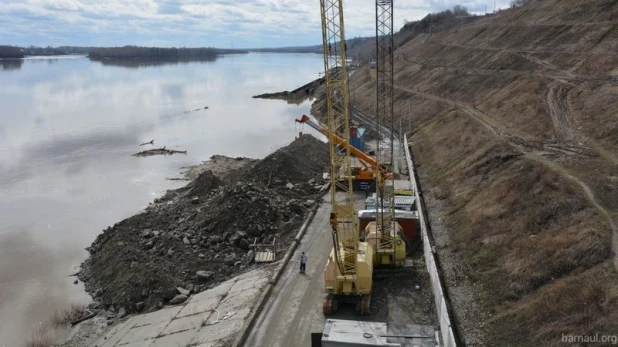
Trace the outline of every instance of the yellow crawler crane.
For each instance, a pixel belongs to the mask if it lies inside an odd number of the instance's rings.
[[[352,164],[350,146],[341,147],[337,145],[336,136],[346,142],[350,143],[349,104],[349,97],[342,0],[320,0],[323,41],[323,50],[326,86],[327,126],[330,131],[328,136],[330,151],[330,195],[332,210],[330,217],[330,223],[332,231],[333,245],[324,273],[326,297],[323,304],[323,311],[326,316],[336,310],[339,302],[355,302],[362,315],[369,315],[372,287],[373,265],[373,249],[365,242],[359,242],[358,219],[354,204]]]
[[[376,122],[378,130],[377,167],[385,168],[394,173],[394,148],[395,142],[393,128],[394,123],[393,100],[393,85],[394,81],[393,60],[394,43],[393,36],[393,0],[376,0]],[[374,264],[379,265],[394,265],[401,266],[405,263],[406,252],[401,226],[395,221],[395,203],[394,174],[387,176],[383,170],[378,170],[376,177],[376,190],[377,194],[376,213],[376,222],[368,224],[365,230],[366,240],[375,250]],[[379,130],[388,129],[387,133]]]

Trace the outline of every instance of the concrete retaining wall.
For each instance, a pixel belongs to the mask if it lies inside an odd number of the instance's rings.
[[[411,184],[413,188],[417,203],[418,213],[420,221],[420,226],[423,244],[423,251],[428,272],[429,272],[436,310],[438,317],[443,346],[448,347],[453,347],[457,346],[456,338],[452,324],[452,318],[449,313],[447,305],[447,301],[445,295],[439,275],[437,265],[429,238],[427,226],[427,222],[425,219],[423,201],[420,197],[420,193],[418,188],[417,179],[406,135],[404,137],[404,148],[406,161]]]

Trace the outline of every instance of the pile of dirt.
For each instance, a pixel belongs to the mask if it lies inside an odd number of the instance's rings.
[[[249,246],[253,242],[270,242],[277,237],[279,258],[290,243],[308,212],[322,198],[322,175],[329,161],[327,145],[309,135],[304,135],[289,145],[258,161],[248,160],[245,166],[217,176],[209,170],[203,172],[192,182],[185,187],[168,192],[143,211],[104,230],[88,249],[91,255],[83,264],[79,276],[96,302],[106,309],[122,309],[126,312],[153,310],[167,303],[178,303],[186,300],[188,294],[199,292],[231,277],[258,266],[252,263],[253,253]],[[235,160],[227,157],[225,161]]]
[[[253,96],[253,98],[270,99],[276,99],[285,100],[298,103],[302,102],[314,96],[322,90],[320,87],[325,85],[325,78],[322,77],[312,81],[291,91],[287,91],[271,93],[267,93]]]
[[[133,154],[133,156],[142,157],[152,156],[157,155],[164,155],[183,154],[187,154],[187,151],[171,150],[164,147],[161,148],[153,149],[152,149],[141,151],[137,153]]]

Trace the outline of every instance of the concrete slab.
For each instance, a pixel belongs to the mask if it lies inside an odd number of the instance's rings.
[[[192,330],[187,330],[157,338],[149,347],[184,347],[188,345],[193,339],[197,333],[197,328]]]
[[[159,347],[163,346],[178,347],[184,347],[188,345],[207,347],[219,347],[235,338],[250,315],[257,299],[267,284],[271,275],[270,271],[256,270],[222,283],[216,287],[195,295],[182,305],[167,307],[158,311],[136,316],[113,328],[98,340],[96,347]],[[209,322],[211,326],[201,326]]]
[[[245,278],[247,279],[240,280],[236,282],[230,290],[229,289],[228,295],[232,294],[252,288],[260,287],[265,283],[258,278]]]
[[[236,280],[239,281],[244,280],[249,278],[253,278],[255,279],[266,276],[267,277],[268,277],[265,271],[257,269],[256,269],[240,275],[236,277]]]
[[[205,325],[210,315],[210,310],[208,313],[189,316],[172,320],[165,328],[160,335],[167,335],[176,333],[187,330],[196,330],[200,328],[203,324]]]
[[[169,321],[178,314],[178,312],[184,307],[180,306],[174,306],[176,307],[165,308],[158,311],[153,312],[143,315],[142,314],[142,318],[136,326],[148,325],[155,324],[160,322]]]
[[[97,340],[93,345],[95,347],[112,347],[121,340],[124,336],[142,317],[140,316],[135,316],[130,318],[124,322],[117,325],[111,329]]]
[[[262,289],[257,288],[253,288],[247,290],[243,292],[239,292],[235,295],[226,297],[218,306],[216,309],[221,313],[219,314],[224,314],[229,311],[235,311],[245,306],[247,302],[253,302],[257,297]]]
[[[163,322],[135,327],[128,331],[126,335],[119,341],[118,345],[126,344],[136,342],[140,342],[149,339],[153,338],[159,335],[169,323],[169,321],[165,321]]]
[[[200,329],[194,340],[191,341],[191,343],[201,343],[214,342],[230,338],[234,336],[236,332],[240,330],[243,324],[243,320],[236,320],[228,319],[212,325],[208,325]]]
[[[236,279],[232,279],[222,283],[213,288],[209,289],[206,291],[197,294],[190,298],[190,302],[198,301],[207,299],[211,298],[215,296],[223,296],[227,294],[232,287],[236,283]]]
[[[119,344],[115,346],[122,347],[148,347],[152,344],[153,340],[146,340],[144,341],[138,341],[121,345]]]
[[[238,311],[237,311],[232,315],[230,315],[228,319],[239,320],[244,320],[249,316],[251,312],[251,308],[247,307],[246,307],[242,309]]]
[[[178,318],[192,315],[206,312],[211,311],[217,307],[221,303],[221,299],[220,295],[215,297],[195,302],[190,302],[184,306],[180,312],[175,316]]]
[[[242,309],[227,311],[214,311],[210,316],[206,322],[207,325],[215,325],[222,321],[229,320],[234,320],[245,319],[250,314],[251,310],[250,308],[242,308]]]

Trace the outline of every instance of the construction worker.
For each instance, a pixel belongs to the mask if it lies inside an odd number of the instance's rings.
[[[307,254],[306,256],[305,252],[302,252],[300,259],[300,273],[303,274],[305,273],[305,269],[307,260]]]
[[[338,223],[336,213],[332,212],[330,213],[329,222],[333,231],[334,232],[338,231],[337,230]]]

